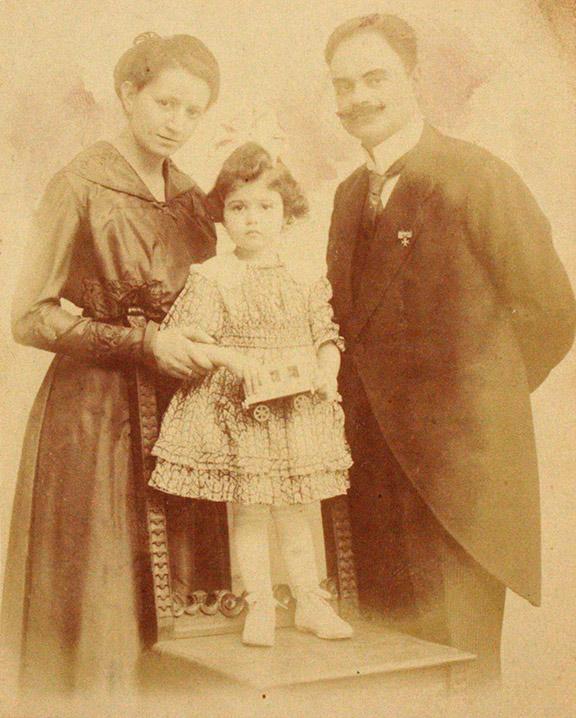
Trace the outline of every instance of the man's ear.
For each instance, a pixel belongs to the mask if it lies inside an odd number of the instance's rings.
[[[137,90],[133,82],[125,80],[120,87],[120,97],[122,104],[124,110],[126,114],[131,115],[134,99],[137,93]]]

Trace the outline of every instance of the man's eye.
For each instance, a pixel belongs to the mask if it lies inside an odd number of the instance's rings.
[[[352,83],[342,82],[337,82],[339,83],[334,83],[334,87],[336,94],[341,95],[347,94],[352,91],[353,87]]]

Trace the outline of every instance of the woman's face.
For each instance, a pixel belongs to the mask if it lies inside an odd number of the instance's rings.
[[[132,133],[138,145],[146,152],[155,156],[164,158],[171,155],[186,143],[206,109],[210,99],[210,88],[205,81],[181,68],[166,68],[155,78],[138,91],[129,80],[122,85],[122,99]]]

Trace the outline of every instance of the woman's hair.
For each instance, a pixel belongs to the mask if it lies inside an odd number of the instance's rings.
[[[251,142],[238,147],[225,161],[213,188],[206,197],[206,202],[209,214],[215,222],[222,222],[224,205],[227,196],[244,184],[257,180],[262,176],[266,178],[269,189],[278,192],[283,200],[284,216],[287,221],[304,216],[308,213],[308,203],[298,184],[287,168],[280,159],[273,160],[271,155],[258,144]]]
[[[329,38],[325,48],[325,60],[329,65],[340,43],[358,33],[365,31],[372,31],[380,34],[401,59],[407,73],[411,74],[417,65],[417,40],[415,31],[406,21],[396,15],[375,13],[370,15],[353,18],[343,23],[334,30]]]
[[[114,70],[114,82],[116,94],[120,97],[120,88],[125,81],[130,81],[139,90],[152,81],[165,69],[178,67],[205,81],[210,89],[209,107],[215,102],[218,96],[220,82],[219,67],[215,58],[208,48],[198,39],[189,35],[176,35],[168,37],[161,37],[151,31],[137,36],[132,47],[125,52],[118,61]]]

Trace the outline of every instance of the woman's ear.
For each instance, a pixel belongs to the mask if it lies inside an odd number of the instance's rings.
[[[137,90],[133,82],[126,80],[120,85],[120,96],[123,108],[126,114],[131,115],[134,99],[137,93]]]
[[[418,64],[412,71],[410,75],[412,86],[416,94],[417,94],[421,85],[422,77],[421,67]]]

